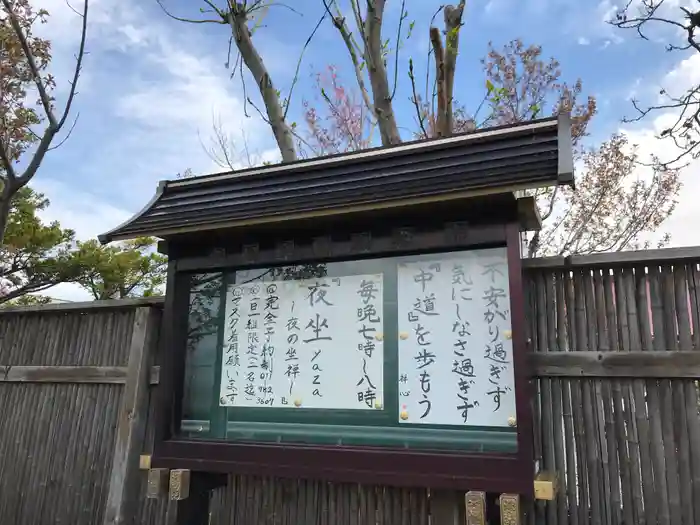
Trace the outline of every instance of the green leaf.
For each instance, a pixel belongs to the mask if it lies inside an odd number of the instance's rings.
[[[494,86],[492,82],[488,79],[487,78],[486,83],[487,93],[490,94],[493,92],[494,88]]]

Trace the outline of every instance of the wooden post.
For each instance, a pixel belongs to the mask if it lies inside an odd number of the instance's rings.
[[[144,442],[146,422],[148,411],[148,392],[150,381],[150,373],[151,351],[155,346],[160,311],[154,308],[137,308],[135,315],[135,320],[131,339],[127,369],[127,376],[117,423],[117,430],[108,492],[104,516],[104,525],[119,525],[130,522],[136,511],[139,494],[140,481],[139,458]]]
[[[447,490],[431,490],[430,495],[431,523],[434,525],[463,525],[466,519],[465,502],[465,496],[463,492]]]
[[[225,485],[227,481],[226,475],[200,472],[178,471],[176,476],[171,473],[171,491],[170,496],[171,500],[166,521],[169,525],[209,525],[209,520],[211,493],[215,488]],[[177,479],[177,487],[173,487],[173,479]]]

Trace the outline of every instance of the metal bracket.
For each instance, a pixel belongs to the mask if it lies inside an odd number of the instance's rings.
[[[486,496],[484,492],[472,491],[468,491],[465,497],[466,513],[466,525],[486,525]]]
[[[151,466],[151,455],[141,455],[139,459],[139,469],[142,470],[150,470]]]
[[[190,490],[190,470],[186,469],[176,469],[171,471],[170,470],[169,487],[169,494],[170,500],[176,501],[180,501],[188,498]]]
[[[519,499],[519,495],[515,494],[501,494],[499,500],[501,519],[501,525],[520,525],[521,521]]]

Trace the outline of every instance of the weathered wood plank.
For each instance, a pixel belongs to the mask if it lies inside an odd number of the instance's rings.
[[[590,519],[588,492],[588,478],[586,458],[585,435],[586,431],[583,412],[583,398],[581,381],[569,381],[571,393],[571,403],[573,416],[574,434],[575,466],[572,462],[573,469],[576,474],[576,481],[578,508],[578,522],[582,525],[589,523]],[[575,286],[575,275],[570,272],[564,272],[564,286],[568,331],[568,347],[570,351],[578,346],[578,335],[580,324],[579,319],[581,311],[580,303],[577,308],[577,302]]]
[[[674,295],[672,278],[669,267],[654,268],[649,273],[652,280],[650,289],[651,295],[655,350],[662,350],[668,348],[672,351],[677,350],[677,334],[675,324],[675,313],[673,309]],[[680,486],[674,434],[674,415],[672,397],[673,384],[670,380],[659,381],[659,388],[663,422],[663,440],[666,470],[665,472],[669,497],[669,510],[672,524],[682,523],[680,492]]]
[[[561,380],[562,396],[562,413],[565,439],[564,444],[566,475],[565,488],[566,492],[568,520],[564,519],[561,523],[569,521],[571,525],[579,525],[578,516],[577,487],[577,478],[574,466],[576,461],[575,452],[575,439],[573,407],[571,388],[571,381]],[[566,295],[565,289],[566,283],[566,272],[556,272],[555,293],[556,303],[562,306],[556,310],[557,334],[557,351],[563,354],[569,346],[570,339],[569,334],[571,328],[568,323],[568,315],[564,307]]]
[[[117,422],[117,431],[104,516],[104,525],[119,525],[130,522],[134,517],[137,509],[139,482],[139,467],[137,459],[143,448],[148,411],[148,394],[150,379],[150,365],[157,342],[158,326],[160,315],[158,311],[152,308],[139,308],[136,313],[130,348],[126,380]]]
[[[608,500],[606,522],[612,525],[620,525],[622,521],[622,507],[619,464],[617,450],[616,431],[614,421],[613,409],[614,408],[612,386],[609,381],[601,381],[602,420],[601,424],[605,434],[601,439],[602,461],[604,476],[604,492]],[[595,270],[594,275],[594,286],[595,306],[597,321],[597,340],[598,348],[604,352],[611,352],[611,341],[610,330],[614,330],[613,320],[607,316],[604,271]],[[562,524],[566,523],[566,519],[560,520]]]
[[[679,474],[681,485],[681,491],[682,509],[684,522],[691,523],[696,523],[694,516],[697,511],[693,508],[697,505],[693,489],[693,464],[691,460],[691,441],[690,434],[693,429],[693,422],[697,420],[697,401],[694,384],[679,383],[674,385],[674,392],[673,396],[674,408],[678,415],[677,426],[675,430],[679,462]],[[685,267],[675,266],[673,270],[676,320],[677,324],[679,345],[680,350],[693,351],[689,314],[686,275]],[[696,434],[695,439],[699,438]]]
[[[692,465],[692,484],[694,507],[694,515],[696,522],[700,517],[700,452],[697,447],[697,443],[700,443],[700,416],[698,409],[700,402],[697,383],[688,383],[684,384],[689,440],[691,445],[690,450]],[[691,306],[690,311],[690,317],[683,323],[688,333],[689,337],[684,344],[696,353],[700,351],[700,347],[697,343],[700,332],[698,316],[697,291],[696,275],[697,271],[697,264],[693,263],[684,268],[687,282],[688,300]],[[683,345],[682,350],[687,349]]]
[[[641,525],[647,525],[645,510],[646,504],[644,496],[648,490],[648,485],[643,485],[642,448],[646,443],[640,437],[640,431],[638,423],[641,418],[641,410],[638,419],[636,409],[639,403],[635,397],[634,386],[634,381],[620,381],[623,385],[624,415],[626,431],[627,446],[630,462],[630,477],[634,508],[634,515],[635,523]],[[641,341],[637,328],[639,323],[637,318],[635,296],[633,268],[618,268],[614,271],[620,328],[623,332],[622,343],[622,350],[627,353],[633,348],[641,348]],[[643,395],[640,402],[643,404]],[[621,321],[624,314],[624,322]],[[643,491],[643,486],[647,487]]]
[[[117,366],[22,366],[0,365],[0,382],[19,383],[67,383],[90,384],[125,384],[129,368]],[[152,366],[150,372],[150,384],[155,385],[159,384],[160,366]]]
[[[463,514],[464,516],[464,494],[456,491],[442,490],[438,491],[431,491],[430,498],[430,504],[431,518],[436,525],[459,525],[464,523]],[[385,520],[389,523],[398,523],[398,520]]]
[[[557,433],[557,429],[561,430],[563,423],[561,412],[561,395],[557,398],[555,393],[560,385],[559,381],[545,378],[540,381],[541,389],[541,404],[542,452],[544,469],[551,472],[557,471],[557,458],[563,461],[563,449],[557,450],[561,445],[561,435]],[[540,334],[538,352],[550,352],[555,350],[556,342],[554,287],[553,276],[548,272],[538,278],[539,289],[537,294],[538,328]],[[555,523],[557,518],[557,504],[551,503],[544,503],[548,523]],[[539,514],[540,508],[534,510]],[[562,468],[561,474],[565,473]]]
[[[688,351],[669,352],[665,351],[637,351],[633,352],[573,352],[535,353],[528,355],[534,375],[538,377],[561,377],[636,378],[695,379],[700,378],[700,352]]]
[[[665,472],[665,460],[663,442],[662,419],[658,382],[653,379],[647,379],[645,383],[650,432],[650,449],[653,471],[654,496],[656,507],[656,516],[652,522],[661,525],[670,525],[670,517],[668,493]],[[649,312],[651,308],[651,302],[648,291],[650,284],[649,276],[640,273],[637,282],[637,303],[640,312]],[[654,340],[650,316],[645,314],[639,316],[640,322],[640,334],[643,351],[651,352],[654,347]]]

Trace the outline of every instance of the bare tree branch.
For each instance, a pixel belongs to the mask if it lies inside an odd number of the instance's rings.
[[[221,12],[211,3],[207,2],[216,12],[220,14],[221,18],[219,19],[192,19],[180,17],[173,14],[165,7],[162,0],[156,0],[159,5],[165,14],[169,17],[177,21],[189,23],[200,24],[206,23],[223,24],[227,23]]]
[[[8,19],[24,53],[38,91],[41,103],[49,123],[49,129],[56,128],[58,124],[54,115],[50,96],[48,94],[32,52],[27,41],[27,37],[21,27],[15,13],[9,0],[2,0],[3,5],[8,15]],[[84,35],[81,44],[81,47],[84,43]],[[75,71],[80,71],[77,67]]]
[[[242,1],[225,0],[226,8],[218,8],[212,0],[203,0],[221,20],[200,20],[174,16],[163,8],[170,17],[180,21],[194,23],[216,23],[230,25],[231,36],[229,40],[226,64],[230,68],[230,57],[231,45],[234,41],[239,52],[233,67],[231,77],[239,70],[243,89],[244,112],[248,117],[247,104],[253,105],[271,128],[284,163],[297,159],[296,145],[294,140],[295,134],[286,120],[293,92],[298,80],[298,75],[305,52],[325,17],[321,18],[305,43],[298,61],[295,75],[290,88],[289,96],[283,101],[279,92],[275,87],[270,74],[252,39],[255,30],[260,27],[270,7],[277,6],[282,7],[295,13],[300,14],[296,9],[287,3],[267,0]],[[257,85],[265,109],[264,114],[253,104],[247,92],[242,69],[244,63]],[[163,7],[162,0],[157,1]]]
[[[366,0],[366,12],[364,19],[360,10],[359,0],[352,0],[351,5],[361,37],[363,46],[361,52],[362,56],[367,67],[367,72],[372,90],[372,104],[367,106],[373,108],[383,145],[394,145],[401,142],[395,115],[393,109],[384,56],[385,51],[381,37],[382,24],[385,6],[385,0]],[[352,35],[348,28],[344,17],[339,13],[333,17],[327,0],[322,0],[325,8],[331,14],[333,23],[343,38],[354,65],[356,64],[356,74],[361,90],[364,86],[360,62],[353,46]]]
[[[71,126],[68,131],[66,135],[59,143],[54,146],[52,146],[46,151],[52,151],[59,148],[60,147],[69,139],[72,134],[73,130],[74,130],[80,115],[80,113],[78,113],[75,117]]]
[[[296,160],[297,156],[292,133],[284,117],[284,112],[281,105],[279,93],[274,86],[273,82],[263,61],[252,41],[250,32],[247,26],[247,13],[242,5],[238,4],[229,13],[229,21],[235,41],[247,68],[251,73],[260,91],[266,110],[268,122],[279,147],[283,162],[290,162]]]
[[[368,110],[374,115],[375,113],[374,106],[370,98],[369,92],[366,85],[360,61],[357,54],[355,45],[352,39],[351,34],[344,18],[340,14],[334,15],[330,12],[330,7],[326,0],[322,0],[326,11],[329,15],[334,25],[340,33],[342,39],[345,44],[352,61],[355,75],[362,98]]]
[[[405,16],[406,18],[405,4],[405,0],[402,0],[401,9],[397,33],[396,44],[395,58],[394,67],[394,86],[392,90],[391,97],[392,101],[394,99],[398,83],[398,68],[399,54],[401,39],[402,26]]]
[[[327,14],[327,11],[323,13],[323,14],[317,23],[309,37],[307,39],[303,47],[298,60],[293,80],[289,90],[289,94],[287,98],[287,104],[286,102],[283,118],[286,119],[292,97],[293,92],[294,88],[298,81],[300,69],[304,53],[309,45],[320,26],[325,19]]]
[[[448,134],[445,127],[446,117],[445,69],[444,52],[439,30],[434,27],[430,27],[430,39],[433,49],[433,54],[435,62],[435,69],[437,88],[437,108],[435,120],[436,120],[436,137],[443,137]]]
[[[411,81],[412,91],[412,97],[411,101],[416,109],[417,118],[421,132],[423,137],[428,138],[429,136],[425,126],[424,117],[424,113],[421,107],[420,99],[417,94],[416,87],[413,63],[412,59],[409,59],[409,77]]]
[[[346,119],[342,118],[338,109],[330,98],[329,98],[324,89],[322,89],[321,93],[337,122],[339,122],[344,132],[348,138],[354,150],[360,149],[360,144],[357,137],[351,130]]]
[[[261,119],[266,123],[272,127],[271,123],[258,106],[248,97],[247,101],[258,113]],[[312,146],[292,128],[289,128],[290,135],[294,136],[296,138],[303,144],[311,148]]]
[[[642,39],[649,40],[645,33],[646,27],[671,28],[676,35],[683,35],[683,44],[669,42],[666,46],[667,51],[684,51],[692,49],[700,53],[700,40],[698,40],[697,32],[700,25],[700,9],[694,12],[683,6],[678,6],[676,2],[666,2],[666,0],[642,0],[634,3],[630,1],[616,13],[614,18],[607,22],[618,28],[634,30]],[[700,85],[696,84],[687,89],[683,95],[671,95],[663,88],[659,94],[665,99],[662,103],[652,104],[645,108],[640,107],[637,101],[632,102],[637,114],[634,118],[624,118],[625,122],[638,122],[651,114],[674,112],[678,111],[676,122],[661,132],[659,138],[670,139],[676,147],[681,150],[673,159],[660,162],[663,168],[677,168],[688,159],[700,158]],[[636,7],[636,12],[630,13],[632,7]]]
[[[430,78],[430,68],[426,68],[426,76],[425,89],[424,96],[426,101],[430,100],[432,101],[429,90]],[[433,27],[435,19],[440,12],[444,9],[445,5],[441,3],[433,14],[430,21],[429,27]],[[433,48],[432,43],[429,38],[427,46],[426,64],[430,62],[430,58],[433,52]],[[433,106],[431,113],[435,112],[434,108]]]
[[[0,148],[3,165],[8,174],[9,197],[28,183],[35,175],[56,134],[60,131],[68,116],[76,93],[77,85],[82,66],[82,62],[85,52],[85,47],[87,28],[88,0],[84,0],[84,8],[82,14],[81,38],[72,81],[65,107],[60,119],[57,119],[53,109],[51,99],[42,80],[41,74],[27,40],[27,36],[22,29],[11,5],[9,0],[2,0],[3,5],[7,12],[9,20],[22,49],[39,93],[41,103],[46,113],[48,124],[29,163],[21,175],[17,176],[12,168],[10,160],[7,156],[7,147],[0,140]],[[11,178],[10,173],[15,173]]]

